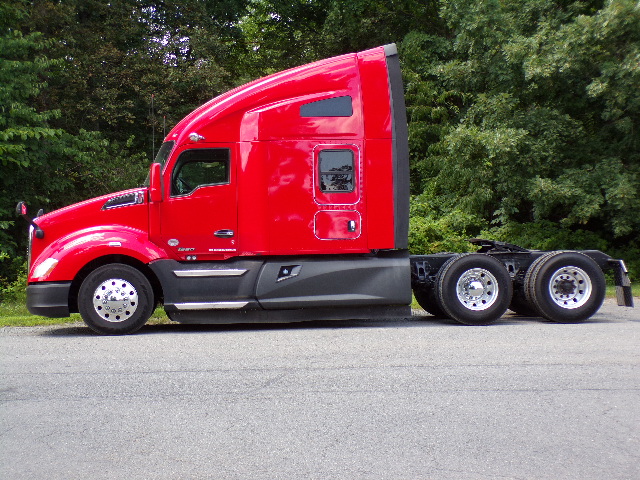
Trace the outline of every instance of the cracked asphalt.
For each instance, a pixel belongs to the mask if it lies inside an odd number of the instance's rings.
[[[469,327],[418,315],[403,321],[359,321],[247,326],[146,326],[136,336],[100,337],[81,325],[0,329],[0,479],[457,479],[640,479],[640,310],[618,307],[609,302],[589,322],[570,326],[507,315],[493,326]]]

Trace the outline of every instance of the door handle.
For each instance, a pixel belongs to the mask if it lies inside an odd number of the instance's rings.
[[[347,222],[347,228],[348,232],[356,232],[356,222],[357,221],[351,220]]]
[[[230,238],[234,236],[234,231],[232,230],[226,229],[222,229],[215,232],[214,233],[215,236],[221,238]]]

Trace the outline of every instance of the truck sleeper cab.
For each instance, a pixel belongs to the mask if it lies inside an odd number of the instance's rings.
[[[147,186],[96,198],[30,219],[23,203],[17,209],[31,224],[27,305],[31,313],[49,316],[66,316],[78,310],[86,324],[101,334],[131,333],[143,325],[160,302],[172,320],[188,323],[274,322],[320,319],[365,319],[409,316],[413,290],[418,301],[431,312],[471,324],[487,324],[500,317],[509,306],[558,321],[581,321],[598,311],[604,295],[602,269],[614,268],[623,304],[632,304],[625,265],[599,252],[546,254],[479,240],[479,254],[410,256],[408,250],[409,194],[408,138],[401,73],[395,44],[364,51],[327,59],[262,78],[218,96],[189,114],[169,132],[150,170]]]

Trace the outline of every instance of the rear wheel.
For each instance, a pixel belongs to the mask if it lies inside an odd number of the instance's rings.
[[[84,321],[90,328],[98,333],[109,335],[113,335],[133,333],[145,324],[151,315],[155,306],[153,290],[149,280],[138,270],[128,265],[122,264],[110,264],[98,268],[89,274],[83,282],[78,292],[78,309]]]
[[[504,314],[510,303],[512,295],[512,283],[508,272],[502,263],[490,256],[481,254],[464,254],[453,257],[443,265],[437,276],[435,293],[440,307],[450,317],[461,323],[472,325],[485,325],[494,322]]]
[[[438,318],[448,318],[448,315],[444,311],[438,304],[437,298],[436,298],[433,287],[429,288],[425,287],[426,288],[416,288],[413,290],[414,296],[419,305],[427,312],[432,315]]]
[[[514,292],[511,302],[508,309],[521,316],[534,317],[538,316],[536,309],[531,305],[529,303],[524,295],[524,293],[520,292],[518,293]]]
[[[578,252],[563,252],[559,251],[546,254],[536,260],[531,266],[525,277],[525,293],[528,302],[537,310],[540,315],[549,320],[561,323],[576,323],[586,320],[598,311],[604,301],[606,284],[603,272],[600,268],[590,257]]]

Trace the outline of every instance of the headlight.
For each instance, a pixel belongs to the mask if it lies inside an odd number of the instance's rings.
[[[41,278],[46,276],[50,274],[57,264],[59,260],[52,258],[47,258],[35,268],[33,275],[34,278]]]

